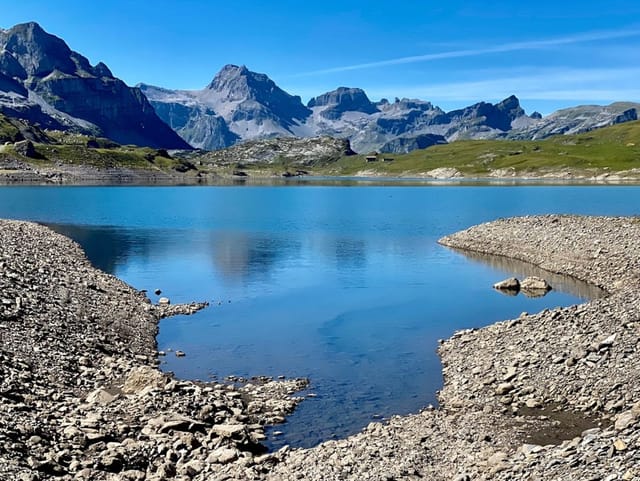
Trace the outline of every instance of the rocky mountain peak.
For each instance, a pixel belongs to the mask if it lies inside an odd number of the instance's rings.
[[[309,108],[327,106],[339,106],[341,111],[358,111],[366,113],[372,113],[377,111],[375,104],[370,101],[363,89],[358,88],[338,87],[337,89],[325,93],[310,100],[307,105]]]
[[[218,106],[223,103],[243,103],[246,111],[241,111],[236,118],[246,120],[264,117],[274,117],[280,119],[285,119],[285,124],[290,123],[292,119],[304,120],[310,115],[310,111],[303,105],[300,97],[291,95],[277,86],[274,81],[264,74],[251,71],[245,66],[238,66],[229,64],[223,67],[210,84],[205,88],[207,98],[214,99]],[[257,105],[264,107],[259,115],[255,111]]]
[[[396,110],[403,110],[410,111],[414,110],[426,112],[435,110],[440,113],[444,113],[439,107],[435,107],[431,102],[418,99],[414,99],[404,98],[400,99],[396,98],[393,104],[385,103],[384,107],[390,108]]]
[[[108,67],[102,62],[93,67],[85,57],[71,50],[63,40],[45,31],[34,21],[0,31],[0,93],[10,91],[18,94],[21,98],[11,97],[10,102],[4,104],[0,94],[0,111],[53,128],[70,128],[93,134],[98,133],[118,142],[166,148],[190,148],[188,144],[159,119],[152,107],[139,90],[128,87],[125,83],[114,77]]]
[[[220,91],[222,90],[231,83],[242,81],[242,77],[246,77],[249,72],[245,65],[239,66],[231,64],[227,64],[217,73],[206,89]]]
[[[109,68],[102,62],[99,62],[94,68],[95,74],[100,77],[108,77],[113,78],[113,75]]]
[[[463,109],[455,110],[448,113],[447,116],[450,121],[460,122],[464,124],[469,123],[473,126],[477,123],[477,119],[482,119],[483,124],[487,127],[499,130],[505,132],[511,130],[511,123],[517,118],[526,115],[524,110],[520,107],[519,100],[513,95],[496,104],[484,102],[479,102]]]
[[[36,22],[31,21],[22,24],[18,24],[8,29],[0,29],[0,37],[4,36],[6,40],[11,37],[15,37],[28,39],[30,42],[43,44],[47,42],[56,41],[64,43],[62,40],[48,33]]]
[[[495,105],[496,109],[503,112],[513,120],[518,117],[525,115],[525,112],[520,105],[519,99],[514,95],[512,95]]]
[[[370,101],[363,89],[357,88],[340,87],[335,90],[323,94],[310,100],[307,105],[309,108],[320,107],[326,107],[320,114],[325,118],[334,120],[339,118],[344,112],[360,112],[366,114],[372,114],[379,111],[376,105]]]
[[[63,40],[46,32],[36,22],[24,23],[0,32],[0,46],[12,55],[30,76],[45,76],[56,70],[67,73],[75,72],[76,65],[72,58],[72,51]]]

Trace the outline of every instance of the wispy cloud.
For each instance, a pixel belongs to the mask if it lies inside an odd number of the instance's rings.
[[[488,54],[540,49],[558,46],[640,36],[640,29],[627,29],[629,30],[591,32],[569,36],[559,37],[549,39],[535,40],[502,44],[483,48],[452,50],[422,55],[401,57],[392,59],[336,67],[311,71],[293,75],[292,77],[299,77],[335,73],[388,66],[432,61],[446,59],[481,56]]]
[[[368,91],[373,98],[394,96],[399,91],[405,96],[427,99],[435,101],[457,101],[496,100],[515,94],[522,99],[537,100],[591,100],[595,101],[640,100],[640,90],[637,86],[637,79],[640,75],[640,68],[618,68],[604,69],[537,69],[527,72],[519,70],[518,74],[473,81],[436,84],[418,86],[385,86],[384,90],[372,88]]]

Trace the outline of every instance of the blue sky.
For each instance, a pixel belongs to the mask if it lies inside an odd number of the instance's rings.
[[[65,39],[71,48],[88,57],[93,64],[103,60],[115,74],[130,85],[143,82],[170,88],[197,89],[204,87],[225,63],[244,64],[252,70],[265,73],[290,93],[302,96],[304,100],[339,86],[362,87],[372,99],[406,97],[426,99],[448,110],[480,101],[496,101],[515,93],[529,113],[535,110],[547,113],[561,107],[589,103],[605,104],[618,100],[640,101],[640,4],[637,0],[579,1],[459,1],[455,0],[355,1],[219,1],[213,0],[153,1],[23,0],[19,2],[0,0],[0,27],[7,28],[17,23],[37,20],[47,31]]]

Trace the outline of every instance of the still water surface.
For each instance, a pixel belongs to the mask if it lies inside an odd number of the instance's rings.
[[[640,204],[639,186],[465,186],[329,186],[255,187],[0,187],[0,217],[33,220],[48,224],[80,242],[95,265],[150,293],[159,287],[174,303],[208,299],[212,306],[196,315],[162,320],[158,342],[160,350],[179,349],[187,353],[184,359],[168,354],[162,367],[184,378],[204,379],[261,375],[310,378],[313,397],[304,401],[287,423],[270,432],[270,445],[310,446],[329,438],[353,433],[375,419],[416,411],[435,402],[442,380],[436,342],[458,329],[478,326],[559,305],[569,305],[598,294],[584,285],[561,278],[551,279],[556,289],[544,298],[505,297],[489,287],[504,276],[536,273],[529,267],[495,259],[469,258],[436,244],[437,238],[475,224],[506,216],[549,213],[636,215]]]

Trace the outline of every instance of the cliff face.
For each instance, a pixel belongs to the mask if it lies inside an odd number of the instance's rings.
[[[8,30],[0,30],[0,112],[53,128],[72,129],[108,137],[120,143],[167,148],[189,148],[190,146],[159,118],[145,97],[138,89],[129,87],[113,75],[106,65],[99,63],[93,67],[86,58],[70,49],[63,40],[46,32],[35,22],[15,26]]]

